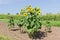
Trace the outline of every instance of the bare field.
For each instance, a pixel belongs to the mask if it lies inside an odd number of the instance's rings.
[[[14,40],[33,40],[31,39],[30,39],[27,33],[20,33],[20,31],[17,25],[15,25],[15,28],[19,30],[14,31],[10,31],[8,28],[8,23],[4,22],[0,22],[0,34],[2,34],[11,38]],[[42,37],[46,34],[44,34],[45,30],[44,32],[45,28],[43,26],[42,29],[39,31],[43,32],[38,36],[40,36],[40,40],[60,40],[60,28],[58,27],[52,27],[51,31],[52,29],[52,32],[51,33],[47,33],[47,36],[46,37]],[[39,34],[39,33],[38,32],[38,34]]]

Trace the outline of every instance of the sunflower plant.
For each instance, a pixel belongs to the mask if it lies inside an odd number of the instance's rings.
[[[51,32],[51,22],[47,20],[46,23],[47,31],[50,32]]]
[[[14,28],[14,19],[11,15],[9,21],[8,27],[9,25],[9,28]]]
[[[23,16],[21,16],[22,18],[21,17],[19,22],[18,23],[19,26],[23,25],[21,26],[27,29],[27,34],[28,32],[29,36],[33,36],[35,32],[37,32],[40,28],[41,30],[41,24],[40,17],[41,11],[40,13],[40,8],[36,7],[37,8],[32,8],[31,5],[28,6],[25,8],[21,10],[21,14],[19,14]]]

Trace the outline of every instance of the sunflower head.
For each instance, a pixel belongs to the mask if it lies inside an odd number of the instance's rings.
[[[40,15],[40,11],[37,11],[37,14]]]
[[[30,5],[26,8],[29,12],[32,8],[31,5]]]
[[[27,16],[27,13],[23,13],[23,16]]]
[[[32,9],[30,11],[31,13],[35,13],[33,12],[36,10]]]
[[[32,8],[30,4],[27,8]]]
[[[38,7],[36,7],[35,10],[38,11],[41,9]]]

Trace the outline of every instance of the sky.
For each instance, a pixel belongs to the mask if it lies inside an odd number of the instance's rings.
[[[32,7],[37,7],[35,6],[40,7],[42,14],[49,13],[59,13],[60,11],[60,0],[0,0],[0,13],[10,13],[15,14],[16,13],[20,13],[20,9],[21,9],[29,5],[32,5]]]

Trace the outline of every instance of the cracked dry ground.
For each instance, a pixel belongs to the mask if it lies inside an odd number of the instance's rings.
[[[20,34],[20,30],[15,31],[11,31],[8,29],[8,25],[7,22],[0,22],[0,34],[2,34],[11,38],[14,40],[31,40],[28,35],[27,33],[22,34],[21,32]],[[58,27],[52,27],[52,32],[51,33],[47,33],[47,37],[45,37],[42,39],[39,40],[60,40],[60,28]],[[44,31],[45,28],[44,27],[40,30],[43,31]],[[17,24],[15,27],[18,29],[18,28]]]

